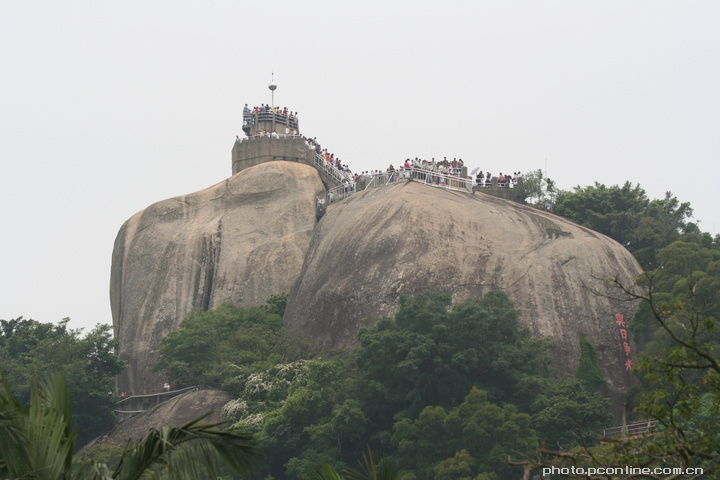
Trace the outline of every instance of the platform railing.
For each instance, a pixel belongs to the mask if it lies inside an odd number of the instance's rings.
[[[297,117],[293,115],[281,113],[276,113],[272,111],[261,111],[259,112],[244,112],[243,117],[243,121],[245,125],[250,125],[265,121],[270,122],[274,120],[276,124],[285,125],[296,130],[298,125]]]
[[[473,183],[472,179],[423,169],[409,168],[407,169],[402,167],[392,172],[385,172],[373,175],[366,184],[365,189],[373,188],[388,185],[399,181],[410,180],[450,190],[472,193],[473,189]]]
[[[120,423],[125,420],[145,411],[146,407],[157,405],[186,392],[198,390],[207,387],[197,386],[192,386],[176,390],[160,392],[160,393],[136,395],[127,396],[118,401],[113,404],[113,410],[116,416],[116,422]],[[126,409],[119,409],[124,406]]]
[[[656,422],[653,420],[646,420],[644,421],[632,423],[622,426],[613,427],[603,430],[603,438],[613,438],[624,434],[626,436],[630,437],[647,433],[652,432],[656,426]]]
[[[356,192],[356,183],[346,183],[329,190],[323,195],[318,197],[318,203],[327,206],[331,205],[350,196]]]
[[[314,160],[315,166],[319,169],[323,171],[330,176],[339,184],[343,184],[348,182],[354,184],[352,176],[343,172],[336,167],[325,159],[321,154],[315,153]]]
[[[279,134],[277,133],[273,136],[271,133],[267,132],[266,133],[258,134],[249,137],[237,138],[236,142],[254,141],[261,138],[271,138],[292,140],[297,139],[302,139],[303,137],[298,134]]]

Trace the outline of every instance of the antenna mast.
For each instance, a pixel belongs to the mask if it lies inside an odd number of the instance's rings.
[[[271,81],[268,86],[272,93],[271,94],[271,107],[273,110],[275,106],[274,101],[274,92],[277,87],[276,83],[274,81],[274,72],[271,72]]]

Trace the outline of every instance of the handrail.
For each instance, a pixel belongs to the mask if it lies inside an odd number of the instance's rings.
[[[353,193],[355,190],[355,182],[352,175],[342,171],[326,160],[324,156],[318,153],[308,146],[313,151],[315,167],[330,176],[337,184],[341,186],[348,183],[352,185]],[[267,133],[236,139],[236,143],[248,141],[255,141],[259,138],[265,138],[286,139],[290,140],[303,139],[304,137],[298,134],[282,134],[265,132]]]
[[[623,433],[632,436],[650,432],[656,427],[656,420],[644,420],[646,421],[636,422],[622,426],[613,427],[603,430],[603,437],[605,438],[614,437]]]
[[[255,124],[261,121],[267,121],[289,126],[289,127],[297,129],[297,117],[293,115],[276,112],[269,110],[271,111],[248,112],[243,114],[244,125],[250,125]]]
[[[364,190],[366,190],[370,188],[374,188],[381,185],[376,184],[382,181],[384,185],[386,183],[381,178],[385,178],[386,174],[377,174],[372,176],[370,180],[365,186]]]
[[[356,182],[348,183],[350,182],[340,185],[329,190],[323,195],[318,197],[318,205],[321,206],[330,205],[336,202],[344,199],[350,196],[356,192]]]
[[[366,185],[365,189],[373,188],[390,184],[402,180],[411,180],[438,187],[450,190],[472,193],[473,189],[473,183],[471,178],[465,178],[434,171],[422,169],[401,167],[391,173],[382,173],[374,175]]]
[[[254,135],[236,139],[236,142],[251,141],[255,140],[259,138],[274,138],[270,132],[266,132],[261,134],[256,134]],[[277,133],[274,135],[277,135],[276,139],[287,139],[291,140],[298,139],[303,139],[302,135],[296,134],[281,134]]]
[[[354,181],[351,176],[344,173],[339,170],[334,166],[325,160],[323,156],[315,152],[314,159],[315,166],[320,168],[326,173],[332,177],[338,184],[343,184],[346,180],[354,185]]]
[[[116,406],[127,402],[133,399],[147,398],[151,398],[172,395],[176,395],[187,391],[200,389],[203,386],[192,386],[190,387],[186,387],[182,389],[171,391],[155,393],[155,394],[132,395],[124,398],[121,400],[114,403],[113,406]]]
[[[194,391],[208,387],[198,386],[192,386],[176,390],[152,394],[132,395],[121,400],[113,404],[113,411],[116,415],[116,422],[120,423],[138,414],[145,412],[150,403],[147,399],[155,398],[154,404],[157,405],[189,391]],[[142,399],[142,403],[129,404],[125,408],[135,408],[132,410],[120,410],[119,408],[124,404],[133,401],[139,402]],[[138,407],[143,408],[139,411]],[[167,398],[160,398],[162,397],[169,397]]]
[[[364,190],[371,188],[386,186],[399,181],[417,181],[430,185],[450,190],[473,193],[473,183],[471,178],[464,178],[427,170],[401,167],[397,171],[374,174],[369,179],[365,178],[366,182]],[[323,195],[317,197],[317,213],[318,219],[324,215],[326,207],[351,195],[357,191],[357,183],[351,180],[344,182],[340,185],[329,190]],[[320,155],[316,155],[316,166],[328,164]]]

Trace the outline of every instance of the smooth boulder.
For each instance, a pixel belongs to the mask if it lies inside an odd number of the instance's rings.
[[[610,298],[621,293],[604,280],[613,278],[629,285],[641,270],[631,254],[614,240],[555,215],[529,206],[479,193],[472,195],[410,182],[403,182],[391,186],[364,191],[330,207],[317,227],[300,276],[291,291],[285,316],[285,324],[321,350],[347,350],[358,345],[357,332],[369,319],[390,316],[398,309],[400,295],[427,291],[444,291],[452,294],[453,302],[480,297],[492,290],[503,290],[521,312],[520,321],[536,335],[554,340],[556,365],[562,373],[576,374],[580,357],[580,336],[584,335],[597,349],[599,365],[616,401],[632,381],[625,361],[635,358],[634,345],[629,339],[630,354],[625,353],[617,322],[617,313],[630,320],[638,304]]]
[[[120,357],[130,365],[118,380],[118,390],[130,393],[159,390],[166,379],[150,370],[157,360],[161,341],[168,333],[177,329],[183,317],[194,309],[213,309],[228,301],[241,306],[260,305],[273,294],[289,291],[299,273],[316,224],[316,196],[325,190],[316,170],[312,166],[299,163],[276,161],[245,169],[224,181],[201,191],[155,203],[132,217],[120,229],[114,245],[110,290],[111,304]]]

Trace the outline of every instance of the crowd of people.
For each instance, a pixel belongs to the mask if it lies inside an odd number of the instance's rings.
[[[281,109],[278,107],[272,107],[269,105],[263,104],[259,107],[256,106],[252,108],[249,107],[247,102],[243,108],[243,124],[247,125],[252,124],[253,114],[264,112],[287,115],[291,119],[296,119],[298,114],[295,112],[289,111],[287,107]]]
[[[385,171],[377,170],[364,171],[355,178],[364,177],[371,178],[383,174],[391,176],[397,173],[397,178],[402,177],[405,173],[417,170],[422,170],[435,173],[435,178],[438,178],[436,174],[460,177],[464,163],[462,159],[455,158],[451,161],[446,158],[436,161],[434,157],[430,160],[422,160],[417,157],[414,159],[407,158],[401,166],[397,168],[391,163]]]
[[[521,171],[513,172],[512,175],[500,173],[497,178],[497,187],[503,187],[514,188],[517,184],[518,180],[521,175]],[[477,186],[484,187],[492,187],[492,174],[488,172],[484,174],[483,171],[479,171],[476,176],[475,182]]]
[[[371,177],[383,174],[392,176],[398,172],[397,178],[401,178],[407,171],[413,172],[417,170],[422,170],[428,172],[432,172],[432,174],[413,174],[413,178],[420,178],[431,183],[441,183],[442,176],[457,177],[461,177],[464,164],[464,160],[455,158],[449,161],[447,157],[436,161],[434,157],[430,160],[426,160],[415,157],[415,159],[407,158],[400,168],[396,168],[392,163],[385,171],[375,170],[364,172],[361,174]],[[521,171],[513,172],[512,175],[500,173],[497,177],[497,186],[512,188],[516,186],[521,175]],[[491,187],[493,176],[491,172],[485,173],[481,170],[475,177],[475,185],[481,187]]]
[[[253,135],[253,138],[259,137],[263,137],[263,136],[277,139],[282,138],[299,138],[299,135],[295,134],[296,133],[279,134],[275,131],[267,131],[262,129],[258,129]],[[242,141],[249,140],[249,137],[246,136],[242,137],[236,136],[236,142],[240,142]]]
[[[337,170],[340,177],[342,177],[344,182],[356,181],[357,176],[353,174],[348,165],[342,162],[339,157],[336,157],[334,153],[329,152],[326,148],[322,148],[316,137],[311,138],[303,137],[307,146],[315,151],[316,155],[323,159],[327,168],[332,168]]]
[[[413,159],[407,158],[398,170],[391,164],[384,170],[370,170],[359,173],[353,173],[348,164],[343,162],[326,148],[322,148],[316,137],[311,138],[295,134],[289,134],[281,135],[274,131],[269,132],[262,130],[258,130],[253,137],[264,136],[272,138],[301,138],[305,141],[306,145],[325,161],[327,167],[336,169],[343,179],[343,183],[354,183],[362,178],[369,179],[376,176],[386,174],[391,176],[401,170],[405,172],[417,170],[421,170],[433,173],[432,183],[441,183],[438,175],[460,177],[464,166],[464,160],[455,158],[448,160],[446,156],[441,160],[436,161],[434,157],[429,160],[421,159],[417,157]],[[521,173],[517,171],[511,175],[500,173],[497,178],[497,186],[512,188],[516,186]],[[481,187],[491,187],[493,175],[489,172],[479,171],[475,176],[475,185]],[[248,140],[248,137],[241,138],[236,135],[236,141]]]
[[[265,104],[251,108],[246,103],[243,110],[243,123],[247,125],[253,123],[254,115],[264,112],[285,115],[288,120],[285,134],[279,134],[275,131],[266,131],[259,128],[253,135],[254,137],[265,136],[272,138],[302,138],[308,147],[312,149],[320,159],[324,160],[326,169],[336,169],[344,185],[350,185],[362,179],[366,180],[376,176],[385,174],[398,179],[402,175],[392,175],[401,170],[403,174],[417,170],[432,172],[432,175],[425,173],[425,180],[440,183],[443,176],[461,177],[465,165],[462,159],[454,158],[450,160],[446,157],[438,161],[434,157],[429,160],[417,158],[407,158],[397,170],[392,164],[384,171],[380,170],[372,170],[354,173],[350,170],[349,165],[343,162],[326,148],[322,148],[316,138],[305,137],[298,134],[296,130],[290,127],[293,118],[297,126],[297,112],[293,112],[286,108],[272,107]],[[497,183],[497,187],[516,187],[520,173],[514,171],[512,175],[499,173]],[[480,171],[475,177],[475,185],[482,187],[491,187],[493,175],[489,172]],[[248,140],[249,138],[236,136],[236,141]]]
[[[292,112],[286,106],[282,109],[265,104],[251,108],[246,103],[243,109],[243,125],[252,125],[256,114],[267,113],[272,113],[282,115],[288,120],[285,134],[280,134],[276,131],[268,131],[261,129],[257,129],[252,137],[260,137],[264,136],[277,139],[284,138],[302,138],[308,147],[315,151],[316,154],[326,162],[326,167],[336,169],[343,179],[343,183],[354,183],[357,179],[357,175],[354,175],[347,164],[342,162],[335,154],[322,147],[315,137],[311,138],[299,135],[297,129],[297,112]],[[246,136],[240,137],[236,135],[236,141],[239,142],[250,139]]]
[[[298,132],[298,127],[297,112],[292,112],[286,107],[282,108],[276,107],[270,107],[269,105],[263,104],[259,107],[250,108],[247,103],[243,108],[243,125],[253,125],[256,121],[271,121],[285,126],[285,134],[294,135]],[[254,136],[262,135],[270,132],[258,131]]]
[[[441,160],[436,161],[434,157],[429,161],[416,157],[412,160],[409,158],[406,159],[403,166],[406,169],[412,168],[426,170],[447,175],[460,176],[464,165],[464,160],[455,158],[451,161],[445,157]]]

